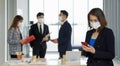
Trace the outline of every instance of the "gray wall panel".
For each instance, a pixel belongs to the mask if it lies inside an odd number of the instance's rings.
[[[119,19],[120,15],[120,7],[119,9],[120,5],[120,0],[104,0],[104,10],[108,23],[108,27],[109,27],[113,30],[115,37],[115,52],[116,58],[120,58],[120,17]]]
[[[0,0],[0,64],[5,62],[5,0]]]

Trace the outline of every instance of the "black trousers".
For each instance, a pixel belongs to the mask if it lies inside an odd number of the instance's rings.
[[[59,52],[59,59],[63,58],[63,55],[65,55],[65,52]]]
[[[10,55],[11,58],[17,58],[17,55]]]
[[[45,58],[46,52],[46,48],[44,48],[41,46],[37,47],[33,47],[33,56],[36,56],[38,59],[38,57],[43,58]]]
[[[10,55],[11,58],[17,58],[17,55]],[[22,55],[24,55],[23,52]]]

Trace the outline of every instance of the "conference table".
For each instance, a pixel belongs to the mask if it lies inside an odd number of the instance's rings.
[[[81,61],[76,63],[77,62],[67,62],[63,60],[58,60],[54,59],[50,60],[51,59],[47,60],[49,59],[40,59],[40,61],[38,62],[30,62],[26,60],[26,62],[23,62],[19,60],[11,60],[3,64],[0,64],[0,66],[86,66],[86,64],[85,60],[81,59],[83,60],[79,60]]]

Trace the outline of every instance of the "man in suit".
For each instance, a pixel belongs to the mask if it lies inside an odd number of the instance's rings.
[[[72,50],[71,43],[71,34],[72,30],[71,26],[67,20],[68,14],[68,12],[64,10],[61,10],[60,12],[59,19],[61,23],[61,27],[59,31],[59,35],[58,39],[56,39],[50,40],[54,43],[58,43],[58,49],[59,55],[59,59],[63,58],[63,55],[65,55],[66,51],[71,51]]]
[[[49,34],[49,29],[47,25],[45,24],[44,23],[44,13],[39,12],[37,15],[38,22],[37,23],[32,25],[30,31],[29,30],[29,35],[34,35],[36,39],[34,41],[30,42],[30,45],[33,49],[33,56],[36,56],[38,59],[38,57],[43,58],[45,57],[47,47],[46,42],[47,41],[51,38],[50,37],[45,35]]]

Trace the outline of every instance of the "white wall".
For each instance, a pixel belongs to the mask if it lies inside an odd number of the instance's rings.
[[[5,13],[6,11],[6,5],[5,1],[7,0],[0,0],[0,63],[4,63],[5,61],[5,47],[6,35],[5,36],[6,32],[5,30],[6,28],[6,17],[5,19],[6,15]]]

